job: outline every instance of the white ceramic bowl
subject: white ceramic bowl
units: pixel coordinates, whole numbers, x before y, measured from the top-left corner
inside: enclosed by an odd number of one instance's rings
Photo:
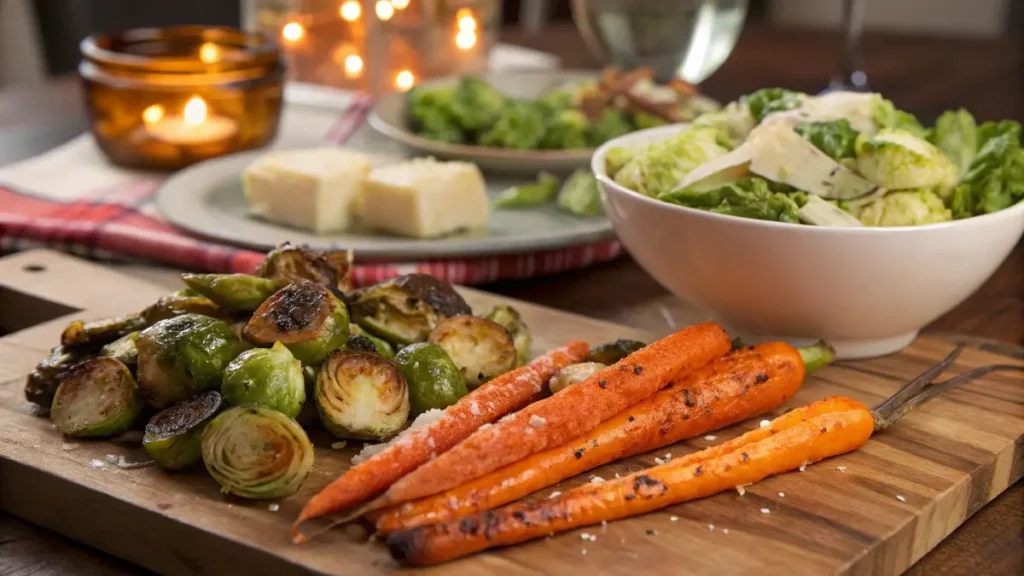
[[[985,282],[1015,246],[1024,232],[1024,202],[993,214],[945,223],[914,227],[876,228],[829,228],[769,222],[715,214],[662,202],[617,185],[605,173],[605,155],[612,146],[638,147],[667,137],[681,129],[678,125],[639,131],[608,142],[595,152],[591,166],[600,183],[605,208],[624,246],[646,271],[675,295],[704,307],[734,333],[752,341],[776,337],[799,344],[823,338],[835,346],[840,358],[861,358],[893,353],[911,342],[921,328],[956,306]]]

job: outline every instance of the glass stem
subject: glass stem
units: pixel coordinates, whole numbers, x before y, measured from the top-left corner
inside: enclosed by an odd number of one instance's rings
[[[861,43],[865,6],[865,2],[861,0],[843,0],[843,25],[845,32],[845,41],[842,68],[843,78],[840,79],[840,83],[849,85],[854,90],[867,90],[867,77],[863,69],[863,62],[861,50]]]

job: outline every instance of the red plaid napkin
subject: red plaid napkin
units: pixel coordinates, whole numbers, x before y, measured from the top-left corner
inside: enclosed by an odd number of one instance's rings
[[[215,272],[250,272],[265,258],[262,253],[220,244],[192,236],[163,220],[155,210],[151,200],[161,181],[158,177],[141,177],[124,184],[90,194],[88,198],[64,202],[0,184],[0,253],[32,248],[46,247],[100,260],[143,260],[185,269]],[[541,252],[448,260],[358,263],[353,272],[354,285],[366,285],[411,272],[425,272],[454,283],[476,285],[501,280],[533,277],[581,268],[616,258],[622,251],[617,239],[597,243]],[[362,97],[346,110],[326,135],[328,142],[343,144],[361,127],[372,102]]]

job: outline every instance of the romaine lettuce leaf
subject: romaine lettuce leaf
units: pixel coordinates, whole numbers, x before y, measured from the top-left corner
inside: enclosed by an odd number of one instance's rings
[[[1024,153],[1020,141],[1021,125],[1014,121],[986,122],[978,130],[979,149],[977,155],[955,189],[950,205],[954,218],[959,219],[998,211],[1024,200]]]
[[[794,109],[799,107],[805,98],[803,94],[780,88],[764,88],[743,97],[742,101],[747,105],[754,120],[758,124],[770,113]]]
[[[937,120],[935,127],[931,135],[930,141],[943,151],[957,166],[961,175],[966,173],[978,151],[978,129],[974,117],[965,109],[945,111]]]
[[[752,177],[705,192],[682,190],[664,193],[657,197],[661,200],[679,205],[717,213],[749,218],[794,223],[799,223],[799,208],[806,200],[806,196],[801,193],[792,193],[792,188],[757,177]]]
[[[888,128],[894,128],[903,130],[921,138],[928,138],[929,131],[923,127],[914,115],[896,108],[894,104],[889,100],[880,97],[874,113],[874,119],[879,129]]]
[[[830,121],[809,122],[795,125],[794,130],[813,145],[836,161],[845,158],[851,158],[855,156],[855,142],[859,133],[851,127],[849,122],[845,119]]]

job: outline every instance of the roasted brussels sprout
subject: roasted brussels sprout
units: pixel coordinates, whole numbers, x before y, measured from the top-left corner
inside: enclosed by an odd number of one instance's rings
[[[235,334],[226,322],[197,314],[186,314],[158,322],[140,333],[135,342],[138,350],[138,387],[145,402],[154,408],[163,409],[176,402],[185,400],[202,391],[220,388],[223,369],[247,347]]]
[[[221,393],[225,402],[232,405],[254,404],[263,406],[280,412],[291,418],[295,418],[299,413],[306,398],[302,363],[296,359],[283,343],[277,342],[269,349],[261,348],[244,351],[228,365],[223,374]]]
[[[266,259],[256,272],[258,276],[279,281],[283,284],[297,283],[306,280],[326,286],[341,299],[349,289],[349,277],[353,260],[352,250],[327,252],[319,251],[284,243],[269,253]]]
[[[584,362],[582,363],[574,364],[564,367],[553,375],[548,382],[549,389],[552,394],[556,393],[569,386],[583,381],[600,371],[608,366],[599,362]]]
[[[202,295],[191,288],[186,287],[178,290],[172,293],[171,296],[178,297],[197,297]]]
[[[183,274],[182,279],[193,290],[204,296],[223,309],[237,312],[250,313],[254,311],[268,298],[285,285],[285,281],[243,274]]]
[[[25,387],[25,396],[28,401],[41,407],[48,411],[52,405],[55,392],[60,384],[70,370],[80,363],[95,356],[87,350],[62,346],[52,348],[50,355],[39,363],[28,376]]]
[[[124,316],[85,322],[80,320],[72,321],[63,331],[61,337],[61,345],[69,347],[97,347],[114,341],[128,334],[145,328],[148,324],[138,313]]]
[[[279,412],[261,406],[241,406],[228,409],[215,417],[205,427],[202,434],[202,459],[209,473],[221,486],[222,492],[250,499],[270,499],[288,496],[296,492],[311,470],[314,459],[313,447],[304,431],[298,423]]]
[[[511,336],[517,352],[517,366],[521,366],[527,363],[530,358],[531,337],[529,329],[515,309],[507,305],[497,305],[484,315],[483,317],[502,326]]]
[[[104,357],[111,357],[123,363],[134,373],[137,365],[138,352],[134,342],[140,332],[132,332],[106,345],[101,348],[98,355]]]
[[[395,361],[404,376],[408,385],[411,415],[416,416],[431,409],[442,409],[455,403],[468,392],[462,373],[443,349],[432,343],[417,343],[405,347],[396,354]]]
[[[161,298],[155,303],[143,310],[141,314],[147,327],[160,321],[186,314],[198,314],[224,320],[228,319],[228,315],[210,299],[200,296],[167,296]]]
[[[369,334],[357,324],[352,323],[350,326],[350,338],[353,336],[360,336],[364,337],[373,343],[378,353],[389,359],[393,359],[395,355],[394,347],[386,341],[373,335]]]
[[[166,409],[153,416],[146,425],[142,445],[147,454],[162,467],[169,470],[182,470],[197,464],[202,458],[202,433],[205,426],[222,406],[222,397],[217,391],[209,390],[189,400]]]
[[[323,285],[308,281],[302,281],[279,290],[256,310],[243,331],[245,338],[258,345],[269,346],[276,342],[281,342],[302,362],[308,364],[319,364],[331,352],[343,347],[349,335],[349,318],[346,306]]]
[[[373,440],[381,440],[394,435],[404,426],[410,411],[409,391],[404,376],[395,364],[375,353],[347,351],[335,351],[325,360],[317,379],[315,395],[315,401],[322,423],[327,430],[337,437]]]
[[[510,370],[516,365],[517,352],[509,333],[500,325],[490,320],[472,316],[456,316],[440,322],[428,336],[428,341],[442,348],[459,369],[468,388],[473,389],[494,377]]]
[[[598,362],[609,366],[617,362],[632,353],[646,346],[646,344],[635,340],[624,339],[620,339],[613,342],[603,344],[591,349],[590,353],[584,358],[588,362]]]
[[[396,345],[405,345],[423,341],[440,320],[453,316],[471,314],[471,309],[450,284],[426,274],[408,274],[358,291],[352,294],[349,300],[353,320],[369,333]]]
[[[135,381],[127,367],[116,359],[104,357],[90,359],[78,365],[67,374],[56,391],[50,413],[51,420],[62,433],[75,437],[92,437],[113,436],[128,429],[141,411],[142,404],[137,394]]]

